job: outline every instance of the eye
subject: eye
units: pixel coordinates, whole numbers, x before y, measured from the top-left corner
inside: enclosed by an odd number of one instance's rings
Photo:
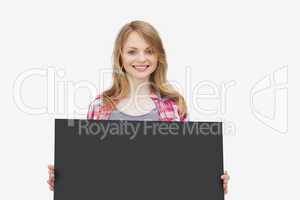
[[[131,55],[135,54],[135,51],[133,50],[129,50],[131,51],[126,52]]]
[[[147,48],[146,53],[151,55],[152,54],[155,52],[151,49],[148,49]]]

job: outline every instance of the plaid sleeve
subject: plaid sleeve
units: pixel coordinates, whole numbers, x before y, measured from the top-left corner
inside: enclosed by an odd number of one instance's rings
[[[180,120],[181,122],[185,122],[189,121],[189,117],[187,113],[183,116],[179,116]],[[179,111],[178,114],[179,115]]]
[[[187,122],[189,119],[188,114],[184,115],[185,116],[180,116],[179,110],[177,104],[176,106],[176,102],[173,100],[171,100],[173,109],[174,111],[175,118],[174,121],[176,121]]]
[[[189,117],[187,113],[185,116],[180,117],[180,121],[185,122],[189,121]]]
[[[87,115],[87,119],[95,119],[93,120],[99,119],[100,107],[102,103],[102,100],[100,95],[98,96],[97,96],[95,100],[91,102]]]

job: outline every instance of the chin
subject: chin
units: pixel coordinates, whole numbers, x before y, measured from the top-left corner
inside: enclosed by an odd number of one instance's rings
[[[149,79],[151,74],[155,71],[155,68],[149,68],[147,71],[143,72],[137,72],[133,70],[130,70],[128,73],[131,77],[136,79],[143,80],[147,80]]]
[[[146,75],[139,74],[137,75],[131,75],[133,78],[141,80],[148,80],[150,78],[150,74]]]

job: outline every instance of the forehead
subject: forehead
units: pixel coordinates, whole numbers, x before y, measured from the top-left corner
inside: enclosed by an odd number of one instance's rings
[[[137,48],[143,48],[141,49],[147,48],[151,46],[144,38],[137,33],[137,32],[134,31],[130,33],[124,43],[124,48],[134,47]]]

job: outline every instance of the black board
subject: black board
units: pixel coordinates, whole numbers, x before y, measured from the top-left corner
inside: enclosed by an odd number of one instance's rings
[[[55,119],[55,173],[56,178],[54,194],[55,200],[125,200],[224,200],[224,194],[220,177],[223,173],[223,159],[222,122],[194,122],[122,121],[100,120],[81,120]]]

